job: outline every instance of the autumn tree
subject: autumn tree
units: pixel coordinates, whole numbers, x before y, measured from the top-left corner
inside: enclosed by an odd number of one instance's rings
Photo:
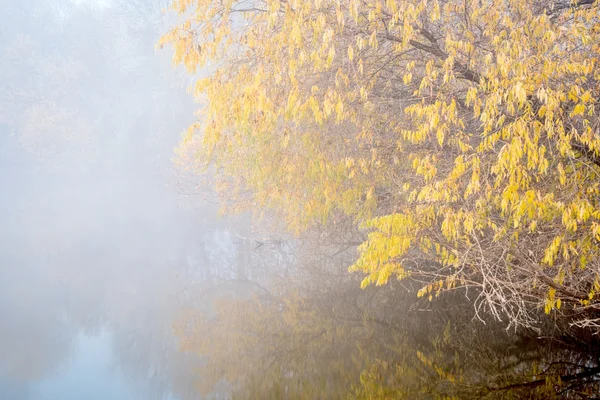
[[[338,215],[347,215],[369,235],[359,248],[359,257],[350,269],[366,274],[362,286],[386,284],[390,278],[411,279],[423,283],[419,295],[432,299],[437,293],[462,287],[474,288],[476,310],[491,313],[511,326],[538,327],[540,313],[554,313],[575,325],[599,330],[600,241],[600,137],[598,116],[600,34],[597,2],[590,0],[519,1],[393,0],[261,0],[249,1],[175,0],[173,6],[184,19],[159,42],[173,44],[175,62],[200,75],[194,92],[205,101],[198,122],[190,128],[181,146],[195,154],[197,162],[215,170],[219,188],[240,209],[263,207],[277,213],[293,231],[300,232],[316,224],[327,224]]]

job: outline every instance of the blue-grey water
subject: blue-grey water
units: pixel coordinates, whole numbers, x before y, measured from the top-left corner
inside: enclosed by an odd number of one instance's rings
[[[130,382],[122,371],[114,366],[113,343],[113,337],[109,332],[103,331],[90,335],[81,333],[76,336],[73,351],[67,363],[50,376],[42,378],[32,384],[30,397],[42,399],[84,399],[97,400],[108,399],[123,400],[135,398],[140,398],[140,389]]]

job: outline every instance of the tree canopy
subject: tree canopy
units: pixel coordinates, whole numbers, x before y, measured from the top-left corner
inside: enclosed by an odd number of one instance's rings
[[[224,200],[238,210],[265,208],[277,213],[295,233],[319,224],[334,224],[339,216],[350,217],[366,234],[351,270],[365,273],[362,285],[384,285],[392,278],[421,281],[419,295],[432,299],[442,292],[472,286],[476,311],[491,313],[511,326],[537,327],[540,313],[554,313],[570,323],[600,331],[600,255],[600,158],[599,83],[600,27],[597,1],[385,0],[175,0],[172,7],[183,15],[181,23],[163,36],[159,44],[173,44],[174,62],[199,75],[193,91],[205,102],[198,122],[190,128],[181,145],[204,166],[214,169]]]

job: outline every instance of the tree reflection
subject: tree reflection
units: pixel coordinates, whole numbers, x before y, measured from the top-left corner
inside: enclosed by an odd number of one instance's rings
[[[0,317],[2,321],[0,332],[0,376],[15,383],[38,379],[64,362],[72,352],[72,329],[62,313],[60,293],[47,291],[48,277],[42,265],[25,267],[26,260],[6,250],[3,259],[14,268],[3,273],[0,282]],[[26,290],[14,282],[27,282]]]
[[[275,277],[264,291],[251,284],[244,290],[232,285],[229,292],[221,291],[213,307],[185,316],[177,326],[182,350],[203,357],[204,363],[198,373],[200,393],[205,396],[241,398],[315,398],[496,399],[513,398],[524,399],[589,399],[600,390],[600,352],[595,341],[581,332],[579,336],[562,336],[560,327],[547,326],[548,337],[539,337],[531,331],[506,331],[501,322],[477,319],[467,297],[474,294],[458,290],[433,302],[415,298],[415,288],[397,283],[388,287],[360,289],[356,277],[334,275],[337,263],[333,260],[323,266],[331,272],[303,281],[307,265],[297,264],[296,271],[282,279]]]

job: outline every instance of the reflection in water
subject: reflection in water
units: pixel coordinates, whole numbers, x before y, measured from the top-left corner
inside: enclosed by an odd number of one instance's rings
[[[201,309],[182,318],[177,327],[183,351],[202,356],[205,362],[198,373],[200,394],[218,397],[290,399],[336,398],[461,399],[549,399],[553,398],[580,399],[594,398],[600,391],[600,351],[597,340],[581,331],[578,335],[564,336],[560,327],[543,327],[545,338],[528,331],[507,331],[501,322],[489,320],[484,322],[477,318],[467,297],[475,295],[458,290],[432,302],[415,297],[418,282],[411,286],[396,284],[361,291],[359,278],[344,275],[344,259],[353,256],[351,251],[310,241],[303,246],[297,244],[286,250],[280,245],[255,247],[244,259],[245,268],[269,259],[271,269],[261,276],[255,272],[253,282],[246,281],[244,273],[231,275],[226,286],[215,298],[214,307]],[[296,258],[291,266],[283,254],[292,251]]]
[[[125,380],[121,372],[115,369],[111,359],[112,335],[105,330],[92,336],[81,334],[77,335],[74,341],[77,349],[69,363],[52,375],[41,380],[31,389],[30,397],[44,399],[110,399],[126,399],[135,398],[135,392]]]
[[[3,261],[14,268],[3,268],[0,283],[0,316],[3,322],[0,332],[0,375],[13,385],[34,386],[33,398],[64,399],[92,398],[77,396],[69,382],[75,379],[87,383],[80,389],[94,391],[94,387],[112,388],[112,383],[123,379],[127,382],[114,387],[114,395],[99,398],[166,398],[171,390],[181,391],[182,400],[193,380],[193,360],[178,351],[171,325],[184,303],[180,293],[190,282],[185,269],[202,268],[202,264],[186,265],[181,259],[187,252],[188,243],[184,237],[174,237],[170,215],[167,221],[154,218],[154,225],[138,225],[135,220],[105,222],[98,231],[74,238],[69,248],[41,257],[38,253],[28,254],[18,247],[18,243],[4,242]],[[120,374],[99,373],[97,363],[104,368],[116,368]],[[73,393],[71,398],[55,393]],[[111,237],[105,237],[103,232],[111,232]],[[126,389],[136,394],[126,395]],[[26,398],[24,394],[12,399]]]

